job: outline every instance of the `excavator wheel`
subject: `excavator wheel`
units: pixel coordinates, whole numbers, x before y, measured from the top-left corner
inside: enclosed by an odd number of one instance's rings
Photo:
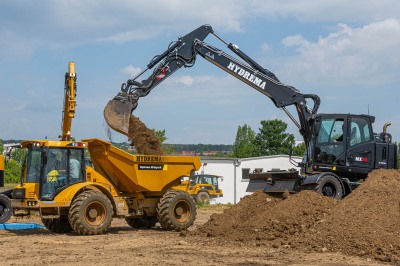
[[[329,175],[324,175],[320,180],[315,188],[315,191],[325,196],[331,197],[335,199],[340,200],[343,198],[343,189],[341,184],[339,180],[333,176]]]
[[[157,217],[145,217],[141,218],[125,218],[126,222],[127,220],[128,225],[135,229],[148,229],[154,226],[158,221]]]
[[[42,222],[43,224],[47,229],[53,233],[62,234],[69,233],[73,231],[68,219],[68,216],[61,216],[60,218],[56,219],[43,219],[42,217]]]
[[[196,217],[196,208],[195,203],[193,199],[188,193],[184,191],[171,189],[166,192],[160,200],[157,207],[157,216],[162,228],[165,230],[177,231],[181,231],[186,229],[192,225]]]
[[[210,196],[207,192],[203,191],[199,192],[196,196],[196,202],[199,203],[209,203],[210,201]]]
[[[0,194],[0,223],[5,223],[10,219],[12,215],[12,211],[10,199],[6,195],[2,194]]]
[[[76,197],[71,206],[69,212],[69,219],[71,226],[76,233],[83,235],[96,235],[105,233],[108,229],[111,223],[113,215],[113,207],[109,199],[105,195],[100,192],[92,190],[82,192]]]
[[[128,136],[129,130],[129,122],[130,116],[132,112],[136,106],[129,101],[125,101],[113,99],[109,101],[104,110],[104,117],[109,127],[118,132],[124,135]]]

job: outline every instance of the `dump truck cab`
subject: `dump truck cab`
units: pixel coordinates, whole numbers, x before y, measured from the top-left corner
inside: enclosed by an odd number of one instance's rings
[[[27,152],[26,156],[25,165],[21,182],[21,186],[17,187],[14,191],[15,198],[26,198],[27,195],[32,195],[36,199],[43,201],[53,201],[57,195],[66,188],[74,184],[86,181],[86,177],[84,156],[87,143],[82,142],[60,141],[46,141],[26,141],[22,142],[22,148],[26,148]]]

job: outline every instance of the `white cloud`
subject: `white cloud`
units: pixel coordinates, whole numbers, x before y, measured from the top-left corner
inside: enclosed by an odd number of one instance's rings
[[[316,84],[325,84],[336,85],[340,84],[349,86],[354,85],[371,85],[392,83],[400,81],[400,77],[396,74],[400,72],[400,35],[400,20],[394,19],[387,19],[387,20],[376,22],[360,27],[351,27],[343,23],[339,24],[336,31],[331,33],[324,37],[322,36],[315,42],[311,41],[300,35],[288,36],[282,40],[282,44],[287,48],[294,48],[297,52],[297,56],[284,60],[281,66],[283,76],[292,77],[291,79],[299,82],[303,81],[312,82]],[[295,77],[299,77],[298,81]]]
[[[121,68],[121,73],[125,75],[127,75],[131,77],[138,75],[141,71],[141,68],[132,66],[133,65],[128,65],[130,66],[127,66],[122,69]]]

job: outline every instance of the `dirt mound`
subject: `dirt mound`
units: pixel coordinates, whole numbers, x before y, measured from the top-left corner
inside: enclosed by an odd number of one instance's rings
[[[136,117],[131,114],[129,121],[129,128],[128,137],[131,141],[131,145],[135,146],[139,154],[154,155],[163,155],[161,144],[159,140],[147,126]]]
[[[244,198],[236,205],[219,215],[215,214],[211,216],[209,221],[197,230],[194,234],[212,237],[223,242],[228,239],[251,245],[279,248],[287,248],[299,250],[323,252],[341,252],[345,254],[372,257],[381,261],[400,262],[400,170],[377,170],[370,174],[367,180],[349,196],[338,202],[330,198],[324,197],[312,191],[303,191],[297,194],[291,195],[286,199],[274,198],[260,191]]]
[[[312,191],[304,191],[290,196],[284,200],[272,197],[261,191],[258,191],[250,196],[244,197],[238,204],[219,215],[211,215],[210,220],[205,225],[198,229],[198,234],[214,237],[215,236],[222,236],[234,240],[240,241],[253,242],[257,245],[270,245],[273,247],[278,247],[282,245],[291,245],[291,239],[295,236],[307,232],[316,221],[323,219],[334,205],[336,201],[330,198],[325,197]]]
[[[346,254],[363,256],[367,255],[383,261],[395,261],[400,262],[400,170],[385,170],[381,169],[372,172],[363,184],[347,197],[338,203],[332,210],[329,216],[319,223],[314,225],[312,229],[304,237],[305,241],[303,243],[312,249],[316,250],[324,248],[330,251],[339,251]],[[301,243],[302,239],[296,242]]]

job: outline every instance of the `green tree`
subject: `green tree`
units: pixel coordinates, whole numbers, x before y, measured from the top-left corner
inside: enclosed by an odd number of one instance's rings
[[[255,137],[255,133],[251,128],[251,127],[246,124],[242,125],[244,126],[238,126],[238,128],[235,140],[233,147],[233,156],[239,158],[245,158],[254,156],[256,148],[254,143]]]
[[[20,179],[22,170],[22,166],[24,161],[26,157],[26,149],[14,148],[11,152],[11,154],[6,156],[5,161],[5,182],[8,183],[16,183],[20,182]]]
[[[288,154],[290,147],[295,141],[293,135],[285,132],[287,128],[287,124],[279,119],[273,120],[265,120],[261,121],[261,128],[259,128],[260,132],[256,136],[254,142],[256,146],[256,156],[276,155],[281,154]]]
[[[298,156],[303,156],[305,151],[306,151],[306,146],[304,142],[302,142],[302,143],[293,147],[293,155]]]
[[[22,169],[21,165],[15,160],[13,159],[9,159],[6,164],[5,171],[5,183],[19,183]]]
[[[167,140],[166,133],[165,129],[161,130],[152,129],[153,133],[158,139],[162,145],[162,150],[164,154],[174,154],[175,152],[172,145],[166,145],[163,143]]]
[[[4,150],[3,141],[4,140],[0,139],[0,154],[2,154]]]

